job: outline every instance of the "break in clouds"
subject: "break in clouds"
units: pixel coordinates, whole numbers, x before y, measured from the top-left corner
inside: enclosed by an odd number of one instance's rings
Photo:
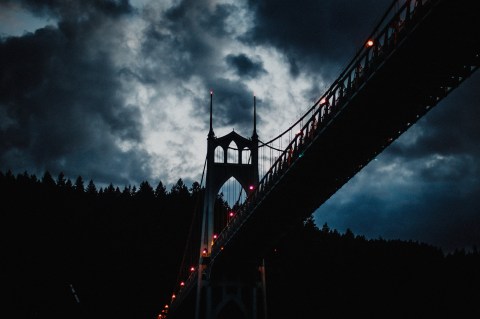
[[[73,179],[79,175],[100,185],[137,185],[144,180],[171,185],[181,178],[189,185],[194,181],[200,181],[206,149],[209,116],[210,90],[214,91],[214,131],[218,137],[234,130],[246,136],[252,133],[253,94],[257,95],[258,129],[261,140],[268,140],[290,125],[319,98],[363,43],[391,1],[292,1],[230,1],[186,0],[182,1],[46,0],[0,0],[0,170],[41,175],[48,169],[55,177],[60,172]],[[475,74],[404,134],[329,200],[315,214],[316,222],[343,230],[347,228],[370,237],[403,238],[425,241],[451,249],[480,243],[480,203],[476,198],[479,188],[480,139],[479,76]]]

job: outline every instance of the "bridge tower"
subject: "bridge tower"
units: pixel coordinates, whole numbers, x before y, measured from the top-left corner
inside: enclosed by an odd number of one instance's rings
[[[195,319],[220,319],[224,318],[261,319],[266,318],[264,265],[259,265],[258,261],[244,260],[237,258],[229,259],[228,266],[210,259],[212,246],[216,236],[215,222],[214,205],[218,193],[223,184],[232,177],[238,181],[247,195],[257,187],[259,179],[258,166],[258,136],[256,130],[256,101],[254,95],[253,133],[250,139],[244,138],[234,131],[222,137],[216,137],[213,130],[212,114],[213,110],[213,92],[210,91],[210,127],[207,140],[207,164],[201,238],[196,300]],[[232,156],[237,160],[233,163],[228,157],[229,147],[233,141],[237,147],[234,151],[237,156]],[[244,156],[250,152],[250,157]]]

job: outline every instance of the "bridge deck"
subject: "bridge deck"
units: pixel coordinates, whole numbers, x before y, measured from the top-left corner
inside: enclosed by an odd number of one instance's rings
[[[288,232],[294,223],[308,216],[329,198],[352,177],[443,98],[476,70],[480,64],[480,20],[476,15],[475,1],[459,0],[424,0],[424,8],[416,11],[398,33],[382,42],[383,51],[377,50],[363,66],[363,74],[356,87],[353,83],[338,101],[333,94],[336,104],[323,119],[309,139],[304,141],[289,165],[271,176],[257,190],[240,218],[222,233],[213,248],[209,270],[229,263],[259,259],[270,251],[281,236]],[[195,290],[196,272],[185,289],[185,294],[172,306],[177,307],[181,300]]]
[[[404,34],[399,34],[394,49],[385,57],[372,60],[364,80],[355,92],[346,96],[324,125],[318,129],[312,141],[304,144],[301,157],[297,157],[284,174],[257,196],[249,217],[229,241],[220,255],[238,258],[260,257],[271,249],[280,236],[287,232],[294,221],[307,217],[379,153],[433,107],[452,90],[476,70],[480,63],[480,19],[475,17],[474,1],[430,1],[437,5],[422,20],[409,28],[405,27]]]

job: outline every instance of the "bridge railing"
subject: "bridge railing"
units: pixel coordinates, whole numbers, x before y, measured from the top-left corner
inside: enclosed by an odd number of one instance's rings
[[[292,165],[295,161],[303,156],[303,151],[316,135],[320,133],[351,98],[357,93],[373,74],[397,47],[409,29],[428,11],[428,7],[436,2],[435,0],[399,0],[393,2],[372,33],[367,39],[356,55],[333,84],[296,123],[291,129],[296,132],[287,146],[260,180],[254,191],[250,193],[245,202],[235,211],[235,215],[219,235],[212,248],[212,258],[218,255],[233,235],[248,218],[252,212],[254,207]]]

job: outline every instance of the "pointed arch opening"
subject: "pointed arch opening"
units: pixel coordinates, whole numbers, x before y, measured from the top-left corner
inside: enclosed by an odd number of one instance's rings
[[[234,219],[233,211],[237,205],[240,205],[244,203],[246,199],[246,193],[242,186],[235,177],[231,177],[223,184],[218,193],[214,209],[214,231],[218,233],[225,228],[230,221]]]
[[[239,305],[232,300],[231,300],[222,308],[217,317],[217,319],[245,319],[245,314],[239,306]]]
[[[242,159],[241,163],[243,164],[247,164],[251,163],[251,152],[249,148],[248,147],[244,147],[246,148],[243,148],[241,158]]]
[[[218,193],[219,195],[222,194],[223,200],[227,202],[229,208],[233,208],[237,204],[243,204],[246,198],[245,190],[235,177],[230,177],[221,187]]]
[[[217,163],[224,163],[225,161],[224,150],[221,146],[217,146],[215,149],[214,156],[214,162]]]
[[[238,157],[239,151],[237,145],[234,141],[231,141],[231,142],[228,147],[227,152],[227,163],[238,164],[239,162],[239,155]]]

